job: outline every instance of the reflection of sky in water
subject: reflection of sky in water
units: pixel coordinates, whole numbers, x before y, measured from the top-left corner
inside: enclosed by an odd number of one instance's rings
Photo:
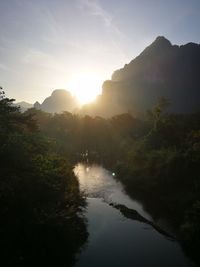
[[[137,202],[132,200],[129,196],[124,193],[123,187],[121,183],[115,180],[110,172],[98,165],[87,166],[83,164],[77,164],[74,171],[79,178],[80,186],[81,191],[84,191],[87,196],[91,198],[100,198],[109,203],[111,202],[123,204],[130,208],[135,209],[142,215],[149,219],[151,219],[150,215],[149,215],[143,210],[142,205]]]
[[[111,173],[98,165],[94,165],[87,167],[82,164],[78,164],[74,170],[79,179],[81,191],[84,190],[88,197],[87,199],[88,205],[86,215],[88,221],[89,241],[87,246],[78,258],[79,260],[75,266],[80,267],[141,267],[153,266],[156,267],[183,267],[192,266],[184,255],[178,243],[170,241],[154,230],[151,226],[135,221],[126,218],[117,210],[108,205],[107,202],[114,202],[123,204],[138,211],[142,215],[147,218],[150,218],[139,203],[132,200],[124,193],[122,185],[114,180]]]

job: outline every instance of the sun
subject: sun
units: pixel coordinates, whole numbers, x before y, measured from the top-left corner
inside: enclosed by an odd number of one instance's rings
[[[94,101],[98,95],[101,93],[102,79],[97,75],[93,73],[80,73],[82,74],[78,74],[71,78],[71,79],[68,84],[69,89],[72,94],[77,97],[77,98],[81,105]]]

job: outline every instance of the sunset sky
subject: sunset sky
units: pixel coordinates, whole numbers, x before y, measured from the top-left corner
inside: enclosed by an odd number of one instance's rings
[[[200,0],[88,0],[0,0],[0,86],[3,86],[8,96],[14,98],[18,101],[24,100],[33,103],[37,100],[41,102],[56,88],[64,88],[75,92],[77,86],[82,83],[82,90],[86,90],[87,83],[91,76],[95,94],[100,93],[102,82],[111,77],[112,72],[118,68],[122,67],[136,56],[159,35],[163,35],[174,44],[184,44],[191,41],[199,43],[200,29]]]

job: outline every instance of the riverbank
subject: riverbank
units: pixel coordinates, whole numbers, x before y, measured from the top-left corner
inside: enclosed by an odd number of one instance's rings
[[[178,266],[185,267],[194,266],[188,258],[183,253],[178,243],[165,231],[153,222],[151,215],[146,212],[140,202],[130,198],[129,195],[124,192],[123,185],[115,179],[111,172],[96,164],[84,164],[80,163],[75,167],[75,171],[80,183],[80,189],[83,190],[86,196],[87,206],[85,213],[88,223],[88,227],[89,237],[87,245],[80,255],[78,255],[76,267],[91,267],[95,266],[99,267],[122,266],[130,267],[135,265],[144,267],[151,266],[177,267]]]
[[[75,164],[81,160],[82,155],[87,154],[88,162],[96,162],[104,166],[116,174],[116,178],[122,182],[126,190],[134,199],[138,199],[143,203],[145,207],[152,215],[155,221],[167,221],[173,232],[174,230],[192,258],[199,262],[200,232],[200,175],[200,113],[188,114],[168,114],[163,106],[162,101],[157,103],[142,118],[135,118],[129,113],[117,115],[108,119],[98,117],[82,116],[75,114],[67,113],[51,115],[41,111],[29,110],[29,113],[35,113],[34,117],[40,122],[39,126],[42,132],[50,138],[54,142],[56,150]]]

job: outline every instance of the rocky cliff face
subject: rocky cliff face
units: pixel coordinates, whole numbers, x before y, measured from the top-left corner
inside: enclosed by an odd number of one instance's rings
[[[103,87],[102,94],[98,101],[97,105],[93,107],[92,111],[97,112],[99,116],[100,114],[110,116],[117,113],[130,111],[136,114],[143,112],[148,109],[151,108],[158,98],[163,97],[167,98],[171,103],[170,110],[174,112],[188,112],[199,111],[200,107],[200,44],[190,43],[181,46],[173,45],[164,37],[157,37],[155,41],[149,46],[137,57],[121,69],[115,71],[112,76],[112,79],[104,82]]]

